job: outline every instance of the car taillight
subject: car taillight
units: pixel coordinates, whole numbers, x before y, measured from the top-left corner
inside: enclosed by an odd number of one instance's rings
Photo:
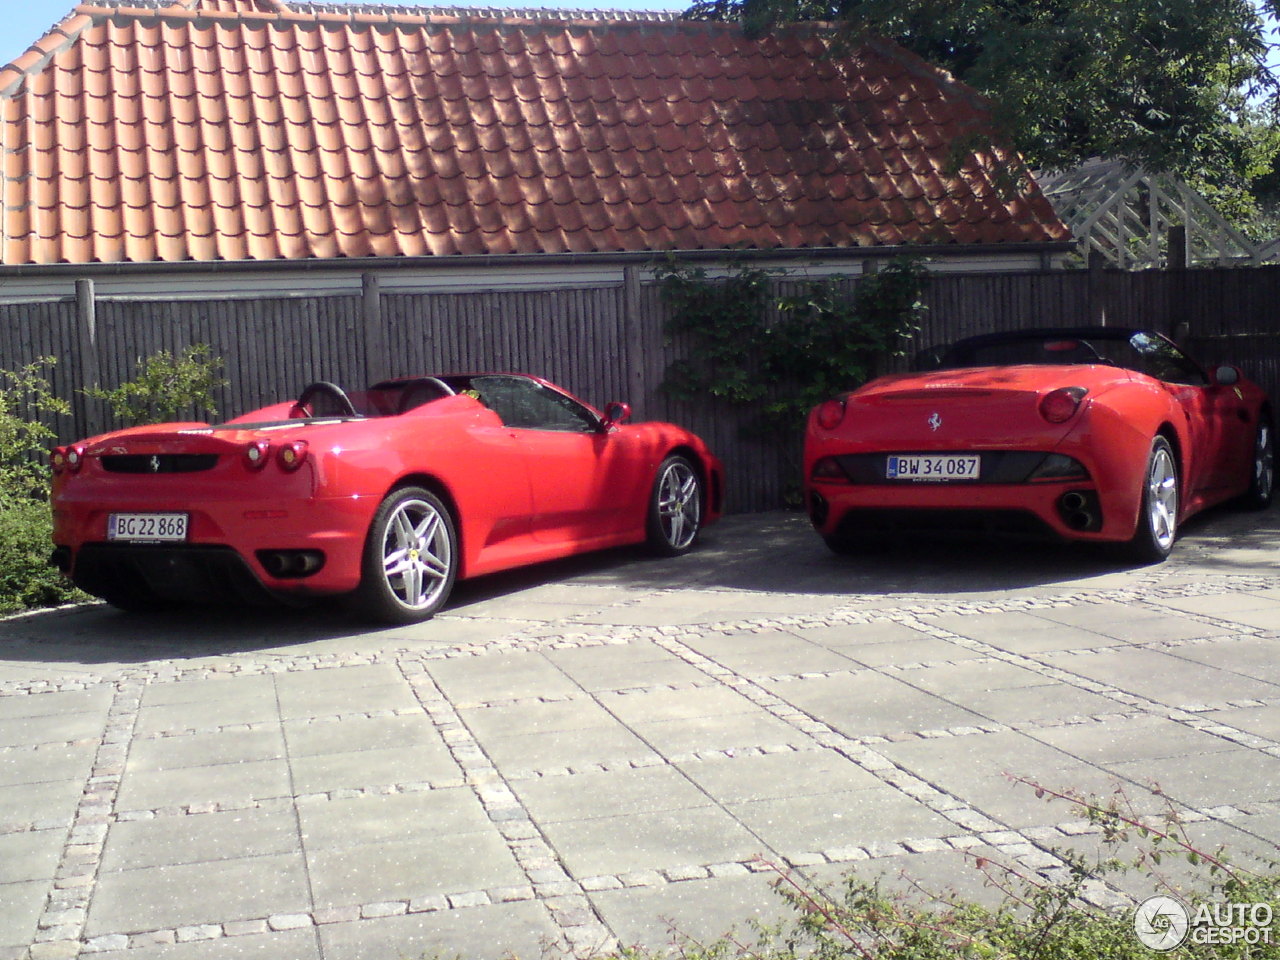
[[[840,425],[846,415],[846,402],[842,399],[832,399],[820,404],[817,413],[817,421],[820,427],[825,430],[830,430]]]
[[[824,457],[815,462],[810,474],[811,480],[832,483],[848,483],[852,481],[835,457]]]
[[[69,472],[74,473],[79,471],[83,464],[85,450],[83,445],[77,444],[68,446],[55,448],[51,454],[51,462],[52,468],[55,473]]]
[[[1062,423],[1068,420],[1075,414],[1087,392],[1086,388],[1071,386],[1057,389],[1049,393],[1042,398],[1039,405],[1040,414],[1047,421],[1051,423]]]
[[[307,441],[291,441],[282,445],[277,454],[277,460],[282,469],[289,471],[297,470],[306,459],[307,451]]]
[[[269,459],[270,443],[264,440],[252,441],[246,448],[244,456],[246,464],[251,470],[259,470],[263,468]]]

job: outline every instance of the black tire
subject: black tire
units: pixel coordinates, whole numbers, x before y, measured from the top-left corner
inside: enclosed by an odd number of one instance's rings
[[[363,617],[381,622],[403,624],[427,620],[445,604],[456,580],[459,561],[458,540],[453,519],[447,507],[434,493],[418,487],[405,487],[392,492],[379,507],[371,523],[364,551],[361,584],[351,599],[356,612]]]
[[[1146,467],[1143,474],[1138,522],[1134,536],[1127,545],[1126,553],[1130,559],[1142,563],[1157,563],[1167,559],[1176,539],[1180,493],[1176,459],[1167,438],[1156,436],[1153,440]]]
[[[1273,423],[1265,414],[1260,417],[1256,432],[1251,467],[1251,475],[1250,486],[1239,502],[1247,509],[1262,510],[1270,506],[1274,495],[1274,460],[1275,456]]]
[[[695,466],[684,456],[674,455],[665,459],[659,467],[650,499],[647,522],[647,545],[652,552],[660,556],[678,556],[690,550],[700,534],[704,503],[704,494],[702,480]]]

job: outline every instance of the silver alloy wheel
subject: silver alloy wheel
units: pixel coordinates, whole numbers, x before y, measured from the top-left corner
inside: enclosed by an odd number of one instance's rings
[[[432,607],[450,585],[453,562],[453,546],[446,522],[436,506],[424,500],[415,498],[399,504],[387,519],[384,531],[382,550],[383,575],[391,593],[400,605],[410,610],[423,610]]]
[[[1171,547],[1176,535],[1178,510],[1177,472],[1171,451],[1162,443],[1153,451],[1147,476],[1146,505],[1152,538],[1161,549],[1166,551]]]
[[[657,517],[662,537],[672,550],[683,550],[690,545],[697,535],[701,518],[701,496],[699,479],[691,466],[682,459],[673,459],[666,466],[659,478],[657,488]]]
[[[1255,442],[1253,490],[1260,501],[1270,500],[1274,478],[1274,444],[1270,424],[1264,420],[1259,425]]]

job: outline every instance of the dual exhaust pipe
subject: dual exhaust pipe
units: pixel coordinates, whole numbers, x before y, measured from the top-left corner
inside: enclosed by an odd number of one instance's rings
[[[1101,527],[1101,519],[1099,506],[1096,494],[1092,491],[1068,491],[1059,498],[1058,505],[1059,512],[1065,524],[1074,531],[1098,531]]]

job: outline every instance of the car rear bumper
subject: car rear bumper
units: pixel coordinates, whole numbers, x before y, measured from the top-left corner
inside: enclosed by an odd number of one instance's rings
[[[191,508],[189,503],[121,502],[107,506],[60,500],[54,512],[55,559],[77,585],[93,595],[108,596],[110,587],[126,587],[130,583],[172,600],[199,602],[228,598],[247,599],[347,593],[358,587],[366,533],[376,504],[365,498],[308,499],[252,503],[223,500]],[[114,512],[189,512],[188,539],[183,542],[123,542],[106,540],[107,517]]]
[[[810,483],[806,490],[806,506],[815,528],[827,538],[883,537],[898,534],[945,534],[980,535],[1043,540],[1122,540],[1096,490],[1087,481],[1037,484],[924,484],[874,485]]]

